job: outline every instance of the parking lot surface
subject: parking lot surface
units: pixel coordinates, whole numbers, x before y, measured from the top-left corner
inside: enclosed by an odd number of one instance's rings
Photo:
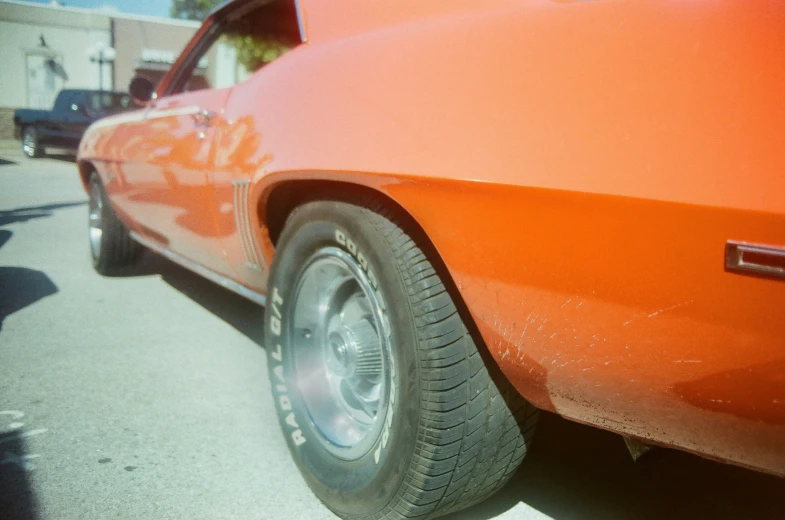
[[[88,251],[86,198],[71,157],[59,156],[31,161],[10,147],[0,148],[0,519],[218,519],[335,518],[308,490],[289,456],[274,413],[261,334],[264,309],[146,251],[136,272],[122,277],[101,277],[93,271]],[[619,436],[543,415],[534,446],[514,480],[493,499],[450,518],[456,519],[737,518],[785,518],[785,480],[713,462],[672,450],[656,450],[634,464]]]

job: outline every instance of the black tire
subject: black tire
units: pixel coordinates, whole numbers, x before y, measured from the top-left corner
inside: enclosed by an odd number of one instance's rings
[[[90,191],[88,237],[94,267],[100,274],[107,275],[116,274],[134,263],[138,257],[141,246],[131,238],[128,230],[117,216],[107,196],[99,175],[94,172],[90,178],[89,185]],[[100,233],[95,232],[100,229]]]
[[[21,138],[21,143],[22,151],[28,158],[39,158],[44,155],[44,151],[40,144],[36,128],[33,126],[26,126],[22,129]]]
[[[358,204],[334,200],[309,202],[293,210],[279,239],[269,281],[264,335],[271,381],[280,423],[296,463],[313,492],[335,513],[346,519],[431,518],[468,507],[490,496],[507,482],[526,454],[536,425],[537,411],[514,390],[485,351],[480,352],[440,274],[399,222],[379,201],[371,200]],[[356,259],[378,295],[382,311],[381,328],[388,328],[390,361],[384,367],[384,377],[391,377],[389,407],[374,418],[385,425],[368,450],[348,461],[337,455],[320,427],[308,403],[296,372],[301,354],[296,354],[295,341],[301,352],[322,352],[330,358],[326,337],[313,337],[317,347],[311,347],[311,331],[295,334],[294,323],[306,314],[309,274],[315,258],[330,254]],[[315,378],[309,376],[306,385],[315,385]]]

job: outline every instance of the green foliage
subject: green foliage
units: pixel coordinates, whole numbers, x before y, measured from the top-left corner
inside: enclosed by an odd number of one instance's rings
[[[172,0],[172,4],[170,8],[170,14],[173,18],[202,21],[214,8],[223,3],[224,0]]]
[[[245,67],[248,72],[253,72],[275,59],[289,50],[291,46],[284,44],[273,39],[261,38],[257,36],[247,35],[230,35],[225,38],[236,50],[238,63]]]

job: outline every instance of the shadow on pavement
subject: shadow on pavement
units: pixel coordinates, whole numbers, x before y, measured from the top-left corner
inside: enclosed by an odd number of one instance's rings
[[[23,207],[10,210],[0,210],[0,226],[18,222],[26,222],[30,220],[52,216],[55,210],[86,205],[88,201],[75,201],[68,202],[49,204],[39,206],[27,207]]]
[[[11,160],[1,157],[0,158],[0,166],[11,165],[19,164],[15,161]]]
[[[61,152],[51,153],[47,152],[45,156],[48,159],[50,159],[64,162],[75,163],[77,156],[72,152]]]
[[[127,276],[139,276],[160,275],[166,283],[218,317],[263,348],[263,338],[264,308],[184,268],[160,255],[144,250],[138,264],[122,275]]]
[[[496,496],[465,511],[445,518],[453,520],[483,520],[507,513],[503,518],[552,518],[556,520],[612,519],[692,519],[696,518],[729,519],[749,518],[764,519],[785,519],[785,480],[744,469],[710,461],[678,450],[656,449],[635,463],[628,453],[621,437],[605,431],[571,422],[549,413],[542,413],[533,447],[516,475]]]
[[[24,442],[20,431],[15,430],[0,432],[0,517],[4,520],[34,520],[38,517],[36,503],[28,473],[33,469],[34,458],[26,453]]]
[[[13,234],[10,230],[0,229],[0,248],[10,239]]]
[[[46,297],[58,293],[58,288],[44,272],[21,267],[0,266],[0,331],[3,322],[6,317]]]

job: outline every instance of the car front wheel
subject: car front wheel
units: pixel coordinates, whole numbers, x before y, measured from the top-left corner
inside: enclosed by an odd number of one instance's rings
[[[104,187],[98,174],[93,172],[89,180],[89,209],[88,236],[93,265],[98,272],[105,275],[115,274],[122,268],[133,264],[139,254],[140,246],[130,236],[128,230],[116,215],[106,194]]]
[[[280,423],[296,463],[313,491],[328,507],[343,518],[430,518],[467,507],[496,492],[511,476],[529,447],[538,413],[506,381],[484,351],[479,351],[438,271],[394,216],[377,201],[358,203],[338,201],[308,202],[293,211],[279,240],[269,282],[265,324],[265,336],[271,382]]]

